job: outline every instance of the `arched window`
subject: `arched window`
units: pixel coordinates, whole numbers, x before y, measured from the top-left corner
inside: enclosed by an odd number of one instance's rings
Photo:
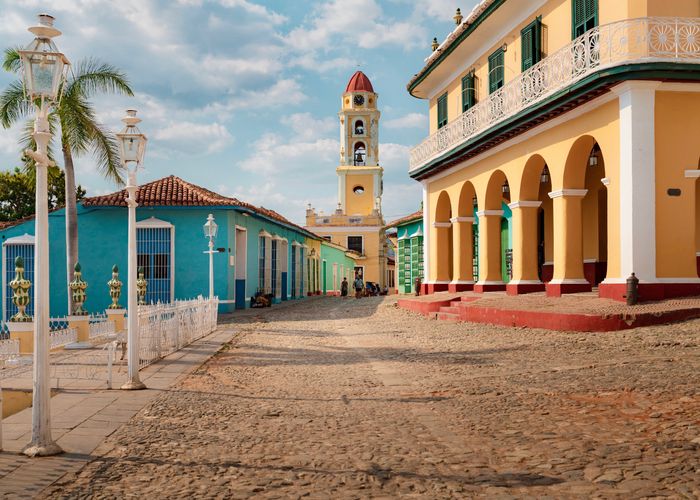
[[[354,134],[357,135],[364,135],[364,124],[362,120],[357,120],[354,125]]]
[[[366,150],[364,142],[357,142],[354,147],[354,153],[353,157],[354,161],[354,165],[359,166],[365,166]]]

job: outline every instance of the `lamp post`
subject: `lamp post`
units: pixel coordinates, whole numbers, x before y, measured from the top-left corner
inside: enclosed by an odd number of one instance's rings
[[[218,225],[215,223],[213,215],[209,214],[206,222],[203,227],[205,236],[209,241],[208,246],[209,250],[204,253],[209,253],[209,299],[214,299],[213,267],[214,241],[216,237],[218,229]]]
[[[120,388],[126,390],[136,390],[145,388],[139,377],[139,327],[137,293],[137,250],[136,215],[135,211],[138,204],[136,199],[137,187],[137,171],[143,161],[147,139],[145,135],[140,132],[136,125],[141,121],[136,115],[136,110],[127,110],[126,115],[122,120],[126,127],[117,135],[121,162],[128,174],[126,189],[128,194],[127,202],[128,208],[128,262],[127,279],[128,285],[127,292],[128,336],[127,340],[128,352],[128,381]],[[131,163],[132,168],[128,168]]]
[[[47,14],[39,14],[39,24],[28,29],[36,38],[24,49],[19,51],[22,65],[25,96],[38,107],[32,135],[36,144],[36,150],[26,150],[24,154],[34,160],[36,169],[35,228],[35,254],[34,258],[35,274],[35,316],[34,321],[32,431],[31,441],[22,452],[29,456],[46,456],[62,453],[61,448],[52,440],[50,419],[49,352],[49,253],[47,183],[47,168],[55,164],[48,157],[48,144],[51,138],[49,123],[50,108],[58,102],[69,61],[57,48],[52,39],[62,33],[53,26],[54,18]]]

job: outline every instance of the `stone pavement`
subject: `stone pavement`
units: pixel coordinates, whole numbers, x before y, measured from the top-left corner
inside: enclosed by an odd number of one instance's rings
[[[220,328],[213,333],[154,364],[143,369],[140,374],[148,389],[143,391],[97,390],[85,387],[90,383],[104,386],[103,382],[82,380],[83,388],[75,388],[75,383],[69,383],[69,389],[63,390],[51,399],[52,425],[52,435],[66,453],[60,456],[32,459],[18,454],[31,438],[31,407],[5,419],[2,423],[4,452],[0,452],[0,495],[4,498],[31,498],[68,472],[76,472],[93,458],[92,453],[102,454],[98,447],[107,437],[130,420],[145,406],[151,402],[185,375],[195,370],[227,342],[231,339],[233,332],[230,328]],[[115,376],[114,387],[118,388],[125,379],[123,372]],[[81,353],[75,353],[71,359],[80,358]]]
[[[271,308],[232,317],[241,332],[211,360],[155,400],[105,441],[100,455],[76,474],[69,474],[41,494],[46,498],[84,496],[121,497],[196,498],[377,498],[415,497],[426,498],[582,498],[700,497],[700,320],[668,326],[600,334],[584,334],[438,322],[395,308],[395,298],[313,298],[286,308]]]

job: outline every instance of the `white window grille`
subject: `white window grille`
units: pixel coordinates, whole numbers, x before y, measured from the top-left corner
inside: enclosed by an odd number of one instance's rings
[[[174,286],[174,228],[170,223],[152,218],[137,223],[137,253],[138,267],[143,268],[144,276],[148,283],[145,300],[146,304],[169,303],[173,300]]]

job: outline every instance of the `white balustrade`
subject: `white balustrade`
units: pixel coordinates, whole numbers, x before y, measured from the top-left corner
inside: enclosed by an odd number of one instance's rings
[[[516,77],[414,147],[410,153],[410,172],[418,169],[445,152],[475,137],[501,122],[538,103],[600,70],[629,64],[649,62],[663,62],[700,64],[700,18],[662,18],[650,17],[625,20],[597,27],[585,33]]]
[[[89,338],[91,339],[109,335],[115,334],[115,322],[108,320],[100,320],[89,323]]]
[[[200,297],[196,299],[175,302],[168,304],[159,304],[139,307],[139,330],[140,334],[139,347],[139,369],[143,368],[166,356],[207,335],[216,329],[217,322],[218,298],[211,299]]]
[[[63,329],[51,331],[49,335],[50,349],[58,348],[70,343],[77,342],[78,337],[76,328],[66,328]]]

